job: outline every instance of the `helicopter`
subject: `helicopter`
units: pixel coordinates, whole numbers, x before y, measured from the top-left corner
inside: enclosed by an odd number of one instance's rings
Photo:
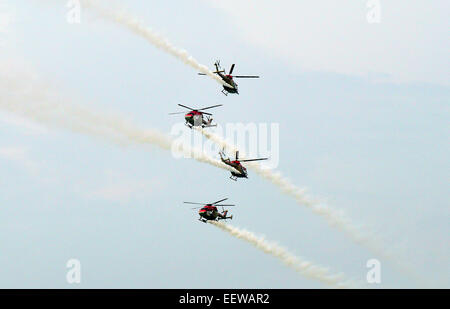
[[[229,210],[224,210],[224,206],[230,207],[231,206],[236,206],[232,204],[218,204],[220,203],[228,199],[229,198],[225,198],[218,201],[211,203],[206,203],[186,202],[182,202],[186,204],[204,205],[201,207],[196,207],[191,209],[200,209],[198,213],[200,217],[199,221],[206,223],[208,222],[206,221],[218,221],[222,220],[231,219],[234,217],[232,215],[227,217],[228,211]],[[222,208],[222,212],[218,212],[217,206],[221,206]]]
[[[236,170],[238,171],[238,173],[231,171],[231,174],[230,179],[237,181],[237,178],[248,178],[248,174],[247,169],[243,166],[242,166],[241,162],[246,162],[255,161],[266,160],[269,158],[261,158],[253,159],[239,160],[239,151],[236,151],[235,155],[235,159],[236,160],[232,161],[228,158],[224,158],[225,156],[224,149],[222,149],[222,150],[219,154],[222,162],[232,167]]]
[[[214,63],[216,70],[214,73],[220,76],[221,78],[227,85],[223,85],[224,90],[223,88],[222,92],[224,95],[228,95],[228,93],[234,93],[239,94],[238,90],[238,86],[237,83],[232,79],[235,78],[259,78],[259,76],[253,76],[237,75],[233,76],[232,74],[234,70],[235,64],[232,64],[228,74],[220,67],[220,61],[218,60]],[[200,75],[207,75],[204,73],[197,73]]]
[[[190,111],[185,114],[186,126],[187,126],[192,129],[193,127],[197,127],[201,126],[202,128],[209,127],[213,127],[218,125],[212,125],[212,114],[202,111],[204,110],[222,106],[222,104],[218,105],[211,106],[199,109],[194,109],[190,107],[181,104],[177,104],[180,106],[190,110]],[[181,114],[186,112],[175,112],[168,115],[170,115]],[[208,115],[204,118],[203,115]]]

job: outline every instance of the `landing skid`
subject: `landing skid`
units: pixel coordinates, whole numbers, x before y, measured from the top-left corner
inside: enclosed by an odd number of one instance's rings
[[[237,181],[237,177],[235,176],[230,176],[230,180],[231,178],[232,180]]]
[[[224,89],[223,88],[222,93],[226,96],[228,96],[228,92]]]

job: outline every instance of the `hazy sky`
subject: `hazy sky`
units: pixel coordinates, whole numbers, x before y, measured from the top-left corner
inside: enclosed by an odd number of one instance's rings
[[[240,95],[222,96],[219,85],[134,34],[83,9],[80,24],[68,24],[66,1],[46,1],[2,0],[0,7],[0,62],[15,62],[32,69],[57,92],[75,103],[108,113],[118,114],[142,127],[168,131],[183,118],[167,115],[178,110],[177,103],[195,107],[223,104],[214,114],[217,123],[279,123],[280,171],[312,195],[327,199],[329,206],[344,210],[358,226],[369,227],[395,254],[392,262],[351,241],[347,236],[249,170],[249,179],[232,182],[227,171],[186,159],[175,160],[170,153],[151,146],[118,145],[102,139],[45,126],[0,109],[0,288],[324,288],[321,284],[302,277],[273,258],[211,226],[199,223],[196,212],[183,205],[182,201],[213,201],[227,196],[234,203],[232,224],[262,234],[298,255],[364,282],[367,259],[379,258],[382,269],[382,287],[416,287],[430,282],[439,287],[450,287],[448,163],[449,151],[449,84],[448,1],[381,1],[380,23],[368,23],[366,0],[343,4],[339,1],[228,1],[117,1],[176,45],[184,48],[200,62],[211,67],[216,58],[226,67],[236,62],[235,74],[262,75],[259,80],[239,80]],[[66,262],[73,257],[81,261],[82,281],[78,286],[66,283]],[[395,264],[409,263],[422,279],[409,278]]]

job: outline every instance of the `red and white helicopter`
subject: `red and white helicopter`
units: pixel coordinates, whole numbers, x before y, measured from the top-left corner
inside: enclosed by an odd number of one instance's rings
[[[190,111],[185,114],[186,125],[190,128],[195,127],[203,127],[201,128],[209,127],[213,127],[218,125],[212,125],[212,115],[211,113],[203,112],[203,110],[205,110],[221,106],[223,104],[211,106],[199,109],[194,109],[190,107],[181,104],[177,104],[180,106],[190,110]],[[181,114],[186,112],[175,112],[168,115],[170,115]],[[204,115],[208,115],[205,118]]]
[[[212,221],[218,221],[222,220],[231,219],[234,217],[232,215],[227,217],[228,211],[229,210],[224,210],[224,206],[230,207],[236,205],[232,204],[218,204],[220,203],[228,199],[229,198],[225,198],[220,200],[213,203],[206,203],[186,202],[182,202],[186,204],[204,205],[200,207],[191,208],[194,209],[199,209],[198,213],[200,217],[199,221],[206,223],[211,220]],[[217,206],[223,207],[222,208],[222,212],[218,212]]]

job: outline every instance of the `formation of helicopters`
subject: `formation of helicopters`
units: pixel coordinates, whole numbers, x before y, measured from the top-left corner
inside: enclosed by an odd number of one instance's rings
[[[190,111],[187,111],[170,113],[170,115],[181,114],[185,114],[185,125],[191,129],[195,127],[207,128],[216,126],[218,125],[212,123],[212,114],[204,111],[206,110],[222,106],[222,104],[205,107],[197,109],[180,104],[177,105]],[[203,205],[192,209],[199,209],[198,213],[200,217],[199,221],[206,223],[209,221],[216,221],[232,219],[232,215],[228,216],[228,210],[223,209],[226,207],[236,206],[232,204],[219,204],[229,198],[225,198],[212,203],[183,202],[187,204]],[[224,82],[222,93],[227,96],[230,93],[235,94],[239,94],[237,83],[234,80],[234,78],[259,78],[259,76],[251,75],[232,75],[236,64],[232,64],[228,73],[228,74],[220,67],[220,61],[216,61],[214,65],[216,69],[213,73],[217,74]],[[269,158],[260,158],[239,160],[239,151],[236,151],[234,160],[227,158],[223,149],[219,154],[220,158],[223,163],[235,169],[231,173],[230,179],[237,181],[238,178],[248,178],[248,174],[247,169],[241,163],[245,162],[266,160]],[[222,207],[222,211],[220,212],[217,207]],[[207,75],[203,73],[197,73],[200,75]]]

